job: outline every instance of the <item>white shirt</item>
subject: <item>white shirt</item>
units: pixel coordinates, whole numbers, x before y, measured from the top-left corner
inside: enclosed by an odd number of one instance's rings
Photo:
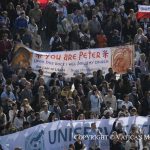
[[[123,101],[122,100],[121,106],[121,108],[124,104],[128,110],[130,108],[128,107],[133,107],[133,106],[132,102],[128,101],[127,102]]]
[[[40,119],[42,119],[45,123],[47,121],[50,113],[50,111],[44,112],[46,111],[41,111],[40,114]]]
[[[116,96],[112,95],[112,97],[111,97],[108,95],[107,94],[104,98],[105,104],[107,103],[105,102],[110,102],[111,104],[112,109],[113,107],[113,110],[116,110],[117,108]]]
[[[14,126],[18,129],[23,128],[23,122],[27,120],[24,118],[26,117],[22,118],[15,117],[14,122]]]
[[[38,27],[35,23],[35,26],[30,23],[29,25],[28,23],[28,30],[33,33],[36,33],[38,31]]]
[[[9,110],[9,121],[12,122],[13,122],[13,120],[15,116],[15,114],[19,113],[18,112],[18,111],[17,109],[14,113],[14,110]]]
[[[49,44],[51,47],[54,41],[54,37],[51,37]],[[61,38],[59,37],[60,42],[62,42]]]
[[[100,111],[102,101],[103,101],[101,97],[99,96],[92,95],[90,96],[91,108],[91,112],[99,113]]]

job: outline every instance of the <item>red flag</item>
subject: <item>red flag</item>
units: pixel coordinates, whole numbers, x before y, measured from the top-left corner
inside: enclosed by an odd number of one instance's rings
[[[49,2],[54,1],[52,0],[38,0],[38,2],[41,8],[45,8],[46,6]]]
[[[144,5],[138,5],[138,11],[136,15],[137,19],[148,18],[150,18],[150,6]]]

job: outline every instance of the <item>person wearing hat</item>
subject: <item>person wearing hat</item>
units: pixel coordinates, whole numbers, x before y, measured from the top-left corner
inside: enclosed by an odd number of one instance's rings
[[[110,119],[113,113],[111,110],[105,110],[101,119]]]

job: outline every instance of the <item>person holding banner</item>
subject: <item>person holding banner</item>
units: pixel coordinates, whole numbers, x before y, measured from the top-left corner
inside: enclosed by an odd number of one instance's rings
[[[100,150],[100,142],[97,138],[96,140],[96,137],[101,135],[100,131],[97,129],[96,124],[97,123],[92,123],[91,126],[91,131],[89,133],[90,136],[93,135],[93,139],[91,136],[89,143],[89,150]]]

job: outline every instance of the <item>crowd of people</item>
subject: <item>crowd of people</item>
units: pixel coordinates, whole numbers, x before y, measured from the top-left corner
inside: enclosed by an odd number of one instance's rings
[[[0,2],[0,93],[0,135],[4,135],[12,133],[47,122],[53,122],[57,120],[79,120],[99,118],[105,119],[132,116],[149,116],[150,114],[150,26],[150,19],[146,18],[137,21],[136,14],[138,8],[138,4],[149,5],[150,0],[80,0],[59,0],[51,1],[41,7],[36,0],[4,0]],[[52,73],[47,83],[45,80],[42,68],[36,75],[30,65],[28,68],[13,68],[11,65],[14,47],[19,43],[38,51],[42,51],[43,42],[48,41],[48,51],[76,50],[90,48],[99,48],[123,45],[127,43],[131,43],[135,45],[136,58],[134,68],[128,68],[126,73],[123,74],[118,78],[111,67],[106,75],[102,74],[101,66],[94,71],[92,77],[88,77],[83,72],[67,80],[62,74]],[[150,141],[139,141],[135,139],[125,141],[117,138],[110,142],[111,150],[139,150],[141,147],[145,150],[150,150]],[[113,127],[112,134],[117,137],[126,134],[120,123],[116,125],[117,119]],[[75,143],[68,146],[69,150],[80,150],[85,148],[85,146],[79,137]],[[143,133],[135,124],[131,129],[130,134],[136,136]],[[96,144],[92,145],[91,150],[99,149]],[[97,129],[93,123],[90,128]]]

